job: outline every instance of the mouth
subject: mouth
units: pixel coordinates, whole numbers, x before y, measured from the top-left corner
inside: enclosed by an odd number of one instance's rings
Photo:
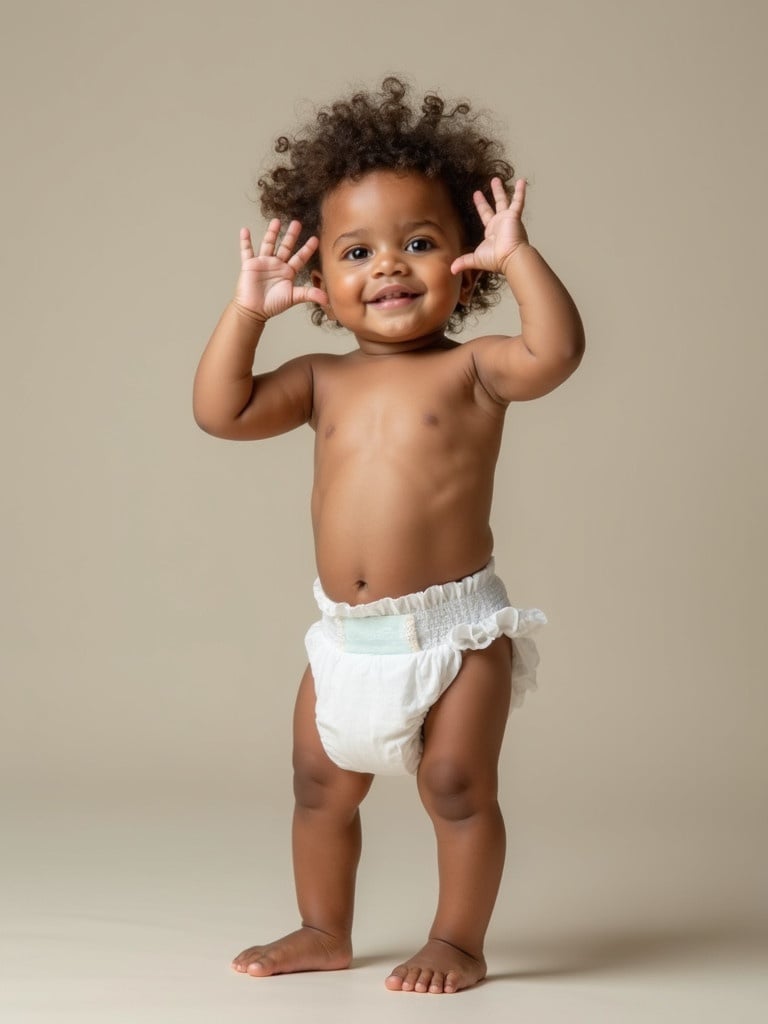
[[[407,288],[399,286],[385,286],[379,290],[367,304],[385,308],[402,306],[407,304],[418,296],[419,294]]]

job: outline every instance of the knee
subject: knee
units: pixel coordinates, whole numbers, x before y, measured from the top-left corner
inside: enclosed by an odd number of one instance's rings
[[[344,771],[331,762],[323,752],[310,750],[295,750],[293,758],[293,788],[297,810],[324,812],[341,819],[351,818],[356,813],[370,786],[371,778]]]
[[[472,817],[490,805],[496,805],[496,780],[485,778],[465,765],[448,758],[442,758],[422,762],[419,774],[419,792],[429,817],[452,821],[460,821]]]
[[[296,804],[300,807],[308,809],[319,809],[327,805],[332,793],[332,774],[325,759],[312,753],[298,750],[294,751],[293,762],[293,787]]]

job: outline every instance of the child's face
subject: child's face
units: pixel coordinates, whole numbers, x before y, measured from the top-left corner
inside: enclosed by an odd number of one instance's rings
[[[463,252],[460,223],[445,185],[416,173],[399,173],[389,170],[375,170],[356,181],[344,181],[325,197],[322,207],[319,255],[321,270],[313,272],[313,282],[327,291],[331,316],[355,334],[362,348],[373,353],[406,343],[406,349],[423,346],[443,336],[444,327],[459,301],[468,302],[474,282],[473,273],[451,274],[451,263]]]

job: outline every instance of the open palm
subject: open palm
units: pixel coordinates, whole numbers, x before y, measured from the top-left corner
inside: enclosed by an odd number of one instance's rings
[[[523,179],[517,180],[513,195],[510,200],[500,179],[495,176],[490,183],[495,205],[495,211],[481,191],[475,192],[473,197],[476,208],[485,228],[485,238],[473,252],[463,255],[453,262],[451,269],[454,274],[469,269],[503,273],[507,262],[519,246],[528,242],[528,237],[521,219],[525,201],[526,183]]]
[[[295,305],[305,302],[315,302],[326,305],[328,301],[325,291],[311,286],[296,286],[295,280],[318,247],[318,239],[313,236],[294,253],[294,249],[301,230],[300,221],[291,221],[282,239],[278,242],[281,226],[280,220],[276,218],[271,221],[264,235],[257,256],[254,252],[250,231],[242,227],[240,234],[241,271],[236,290],[235,301],[259,318],[267,319],[276,316]]]

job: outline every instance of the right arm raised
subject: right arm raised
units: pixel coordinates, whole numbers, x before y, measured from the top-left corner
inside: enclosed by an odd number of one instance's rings
[[[300,222],[292,221],[279,245],[280,220],[272,220],[262,242],[258,256],[254,256],[250,235],[247,229],[241,229],[241,272],[234,301],[227,306],[202,356],[195,378],[193,398],[193,412],[199,427],[215,436],[235,440],[260,439],[287,431],[307,421],[312,411],[312,374],[310,357],[299,357],[271,372],[252,376],[255,351],[267,320],[296,304],[308,301],[327,303],[327,297],[319,288],[294,286],[295,277],[317,248],[317,239],[313,237],[291,256],[300,231]]]

